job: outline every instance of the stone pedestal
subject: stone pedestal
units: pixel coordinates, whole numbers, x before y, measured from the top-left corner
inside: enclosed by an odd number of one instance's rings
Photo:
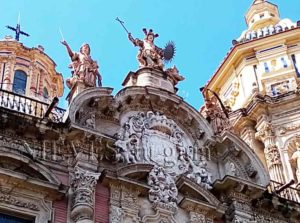
[[[150,68],[142,68],[135,72],[129,72],[129,73],[126,77],[122,85],[125,87],[136,86],[149,86],[159,88],[168,91],[175,94],[176,90],[173,84],[172,79],[168,76],[166,72]]]
[[[83,82],[82,81],[78,81],[72,88],[66,98],[68,100],[69,104],[70,104],[73,99],[81,92],[87,88]]]

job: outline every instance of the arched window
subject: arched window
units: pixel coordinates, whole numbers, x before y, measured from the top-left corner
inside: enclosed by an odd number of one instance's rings
[[[13,84],[13,92],[20,94],[25,94],[27,78],[27,76],[25,72],[20,70],[16,70],[15,72]]]
[[[43,96],[46,100],[47,99],[49,98],[49,94],[47,89],[48,88],[44,87],[43,92]]]

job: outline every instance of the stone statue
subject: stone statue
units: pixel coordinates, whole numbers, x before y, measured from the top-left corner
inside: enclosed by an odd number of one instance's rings
[[[298,183],[300,183],[300,143],[298,142],[296,142],[296,150],[293,154],[291,158],[291,160],[295,160],[296,162],[296,175]]]
[[[143,31],[145,35],[145,39],[143,40],[138,39],[137,37],[135,40],[129,32],[128,36],[129,40],[136,46],[140,48],[137,57],[140,67],[148,67],[155,68],[161,70],[163,70],[164,65],[163,64],[163,49],[162,49],[158,47],[154,44],[154,39],[158,37],[159,36],[158,34],[154,34],[152,29],[151,28],[148,32],[144,27]]]
[[[174,86],[178,84],[179,81],[183,81],[185,78],[179,74],[179,71],[175,65],[171,68],[169,68],[166,70],[166,74],[170,77],[172,81]]]
[[[237,175],[237,170],[235,164],[232,162],[228,162],[227,165],[226,170],[228,175],[235,176]]]
[[[95,114],[93,114],[90,116],[91,117],[86,120],[84,125],[89,128],[94,129],[95,129]]]
[[[98,86],[102,86],[102,79],[100,74],[98,70],[98,66],[97,62],[92,59],[90,55],[90,46],[86,43],[81,46],[80,51],[81,52],[77,53],[73,52],[65,40],[60,42],[65,46],[70,57],[72,62],[69,66],[72,70],[72,77],[66,80],[66,82],[67,86],[71,89],[78,81],[83,82],[86,87],[96,87],[96,79],[98,79]]]
[[[215,134],[217,135],[221,134],[224,130],[229,130],[231,126],[230,127],[230,122],[228,117],[227,117],[225,113],[222,109],[220,105],[215,96],[213,96],[209,98],[208,94],[204,94],[205,104],[204,111],[204,115],[211,125]],[[229,111],[226,107],[227,112]]]
[[[207,170],[207,164],[205,156],[202,155],[200,158],[200,161],[198,165],[195,164],[191,159],[192,158],[188,158],[190,166],[190,170],[188,174],[187,173],[187,177],[193,180],[198,184],[202,186],[206,189],[212,189],[211,185],[212,183],[212,177],[211,173]]]

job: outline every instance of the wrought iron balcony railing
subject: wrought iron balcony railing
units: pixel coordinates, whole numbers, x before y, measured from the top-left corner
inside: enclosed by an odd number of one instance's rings
[[[0,89],[0,107],[17,112],[25,114],[36,117],[42,119],[44,118],[47,110],[48,110],[49,106],[47,103],[27,97],[23,95],[17,94],[16,93]],[[66,110],[54,106],[50,113],[48,117],[52,122],[57,122],[55,123],[62,122],[62,121],[65,111]]]
[[[293,186],[289,186],[283,190],[282,190],[278,193],[276,193],[278,196],[287,200],[294,201],[292,202],[300,203],[300,190],[295,187],[297,186],[291,185]],[[272,193],[278,191],[278,187],[279,188],[285,185],[283,184],[278,182],[272,181],[270,182],[269,191]]]

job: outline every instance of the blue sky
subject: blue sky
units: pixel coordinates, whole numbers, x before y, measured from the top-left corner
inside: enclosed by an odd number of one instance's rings
[[[121,18],[134,37],[143,38],[142,28],[151,28],[161,36],[156,39],[156,45],[163,47],[170,39],[176,43],[177,51],[175,59],[167,67],[175,64],[186,79],[178,85],[180,95],[189,103],[198,110],[203,100],[198,88],[204,85],[217,68],[230,48],[232,39],[237,38],[246,27],[244,15],[253,0],[217,0],[213,1],[199,0],[106,0],[53,0],[49,1],[35,0],[0,0],[0,38],[13,33],[5,28],[6,25],[15,25],[20,11],[21,15],[21,27],[32,36],[28,37],[21,37],[21,42],[30,47],[41,45],[45,48],[45,52],[57,63],[57,71],[62,73],[66,79],[71,74],[68,65],[70,61],[64,47],[60,43],[59,27],[61,27],[63,34],[73,51],[78,51],[83,42],[90,43],[92,56],[99,64],[104,86],[113,87],[115,93],[122,88],[121,84],[129,71],[134,71],[139,67],[136,59],[137,49],[128,41],[126,33],[115,19],[117,17]],[[271,2],[279,6],[281,18],[289,18],[293,21],[300,20],[300,0],[272,0]],[[70,90],[65,86],[65,95],[60,100],[60,105],[66,107],[65,97]]]

